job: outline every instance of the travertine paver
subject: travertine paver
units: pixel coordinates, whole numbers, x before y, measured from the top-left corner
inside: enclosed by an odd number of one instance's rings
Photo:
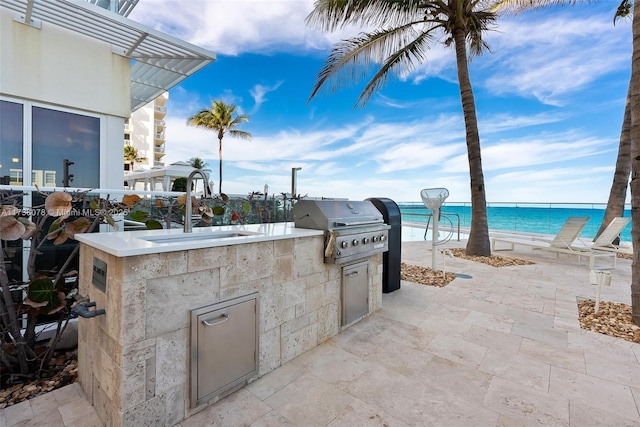
[[[5,419],[7,426],[13,426],[28,420],[34,419],[34,413],[32,409],[31,405],[29,401],[25,401],[12,406],[7,408],[3,410]]]
[[[575,427],[592,426],[640,426],[640,345],[580,329],[577,319],[577,298],[594,298],[595,288],[588,283],[588,267],[577,263],[575,257],[551,257],[525,250],[521,252],[500,254],[535,260],[536,265],[502,268],[495,268],[459,259],[447,259],[447,270],[464,275],[443,289],[403,282],[400,290],[383,296],[383,308],[324,343],[179,424],[183,427],[199,427],[205,425],[297,426],[417,426],[421,425],[472,426],[519,426],[552,425]],[[76,384],[0,411],[0,427],[21,425],[74,426],[98,426],[97,415]],[[610,288],[603,288],[602,300],[630,303],[630,260],[619,260]],[[430,267],[430,246],[427,241],[403,244],[403,261]],[[42,413],[48,414],[47,423],[43,422]]]
[[[531,358],[521,354],[506,354],[497,350],[490,349],[479,368],[481,371],[528,386],[544,391],[549,391],[549,378],[551,366],[548,364]]]
[[[348,406],[355,402],[354,396],[327,382],[311,373],[307,373],[265,400],[265,403],[296,425],[325,426],[335,418]]]
[[[540,390],[495,376],[493,379],[482,406],[484,406],[526,424],[565,426],[569,426],[569,400],[560,396],[556,396]]]
[[[606,411],[612,412],[629,419],[638,419],[639,415],[630,387],[625,385],[578,373],[565,369],[552,366],[551,369],[549,393],[558,397],[562,396],[567,398],[571,401],[590,405]]]

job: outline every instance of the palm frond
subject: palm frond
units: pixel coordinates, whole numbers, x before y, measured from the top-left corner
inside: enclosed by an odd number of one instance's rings
[[[635,4],[630,0],[622,0],[617,9],[614,15],[613,23],[615,24],[618,18],[627,18],[632,17],[633,9]]]
[[[497,14],[488,9],[497,0],[317,0],[313,11],[307,18],[307,23],[326,31],[331,31],[349,24],[358,25],[375,29],[362,31],[358,36],[336,43],[318,75],[308,101],[318,94],[322,87],[334,92],[345,85],[357,84],[367,76],[374,67],[380,67],[368,83],[358,99],[356,106],[364,106],[371,96],[386,83],[389,72],[408,73],[427,60],[427,53],[430,43],[436,40],[434,32],[441,30],[446,37],[443,42],[446,46],[450,45],[455,32],[463,32],[472,57],[488,50],[490,46],[481,38],[497,18]]]
[[[400,25],[416,17],[429,1],[418,0],[318,0],[314,4],[314,9],[305,20],[308,26],[327,32],[331,32],[349,25],[369,27],[391,27]]]
[[[340,88],[353,84],[357,84],[368,75],[374,64],[388,62],[393,55],[398,54],[398,59],[403,59],[402,64],[410,70],[415,66],[411,58],[415,59],[419,63],[426,60],[426,49],[417,49],[419,44],[411,44],[421,36],[414,28],[415,22],[411,22],[402,26],[386,30],[381,30],[370,33],[362,33],[358,36],[341,42],[335,45],[321,70],[318,74],[316,83],[309,98],[310,101],[328,81],[332,81],[329,90],[333,92]],[[423,33],[428,39],[435,26]],[[403,53],[413,50],[413,57],[401,55]]]
[[[247,140],[251,140],[252,136],[249,132],[239,130],[235,129],[230,129],[229,131],[230,135],[236,138]]]
[[[517,14],[522,13],[528,10],[546,8],[557,6],[572,6],[578,3],[591,3],[593,0],[498,0],[491,8],[492,12],[511,14]]]
[[[249,122],[249,117],[245,115],[234,115],[236,109],[236,105],[226,104],[222,101],[213,101],[212,105],[210,109],[203,109],[187,119],[187,125],[198,127],[208,130],[213,130],[218,132],[220,139],[226,132],[231,131],[243,123]]]
[[[389,72],[393,71],[397,73],[400,71],[405,72],[409,72],[415,67],[416,63],[423,63],[426,59],[426,53],[429,47],[429,44],[432,38],[431,33],[425,32],[418,36],[411,42],[391,55],[370,80],[363,90],[356,103],[356,107],[364,107],[373,94],[383,87],[386,83]]]

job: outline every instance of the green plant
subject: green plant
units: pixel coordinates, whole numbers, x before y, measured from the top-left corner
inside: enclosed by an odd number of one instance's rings
[[[175,179],[172,186],[171,191],[181,192],[185,192],[187,188],[187,178],[181,177]]]
[[[68,322],[77,291],[75,287],[69,289],[66,285],[67,279],[77,277],[76,264],[79,247],[75,244],[54,268],[44,268],[38,261],[47,250],[62,246],[77,234],[95,231],[99,224],[109,224],[116,227],[112,214],[127,209],[125,205],[100,198],[89,199],[86,192],[73,193],[55,192],[47,195],[37,192],[32,193],[33,200],[44,200],[43,204],[28,208],[20,206],[25,193],[13,193],[2,191],[0,195],[0,236],[2,247],[0,254],[0,364],[7,374],[7,382],[11,383],[42,376],[48,366],[57,344]],[[26,280],[22,280],[22,273],[18,279],[10,280],[7,269],[11,262],[6,262],[5,252],[10,248],[8,243],[23,240],[26,251]],[[35,330],[39,320],[45,317],[58,323],[56,330],[44,352],[36,351],[37,335]],[[22,252],[22,245],[17,246]]]

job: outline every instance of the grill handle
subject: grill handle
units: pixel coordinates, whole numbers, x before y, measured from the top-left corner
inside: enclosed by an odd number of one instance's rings
[[[371,225],[375,224],[384,223],[384,220],[380,219],[380,220],[355,221],[351,222],[337,222],[339,221],[334,222],[334,226],[337,227],[359,226],[362,225]]]
[[[202,320],[202,323],[206,326],[214,326],[221,323],[225,322],[229,319],[229,315],[226,313],[224,313],[218,317],[219,320],[212,322],[213,319],[206,320]]]

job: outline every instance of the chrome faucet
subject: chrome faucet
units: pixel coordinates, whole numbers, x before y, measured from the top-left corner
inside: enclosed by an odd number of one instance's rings
[[[205,173],[201,169],[196,169],[188,176],[186,184],[186,194],[185,209],[184,232],[188,233],[192,232],[192,214],[191,191],[191,187],[194,176],[199,174],[203,180],[204,186],[204,198],[211,198],[211,191],[209,187],[208,179]]]

